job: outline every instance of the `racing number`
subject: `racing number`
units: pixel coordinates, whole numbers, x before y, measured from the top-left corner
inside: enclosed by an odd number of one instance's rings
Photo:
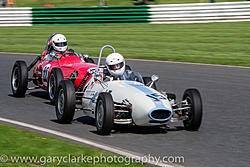
[[[51,64],[46,65],[43,69],[42,76],[42,77],[44,85],[47,86],[48,74],[48,72],[50,68]]]

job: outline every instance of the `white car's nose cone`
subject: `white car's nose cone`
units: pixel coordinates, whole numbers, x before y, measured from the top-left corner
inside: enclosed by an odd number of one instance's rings
[[[114,101],[118,102],[122,102],[122,100],[127,99],[132,105],[132,114],[133,122],[137,125],[145,126],[152,125],[152,123],[155,125],[163,123],[165,123],[170,119],[171,119],[173,112],[172,113],[172,108],[167,98],[155,90],[151,88],[147,87],[141,83],[133,81],[126,81],[122,80],[124,81],[115,81],[109,82],[110,89],[112,86],[112,91],[111,93],[114,99]]]

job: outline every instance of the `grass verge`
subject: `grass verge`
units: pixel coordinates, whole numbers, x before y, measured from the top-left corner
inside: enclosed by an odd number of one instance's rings
[[[222,64],[233,65],[250,66],[250,22],[236,22],[234,23],[217,23],[195,24],[174,24],[156,25],[144,24],[94,25],[70,26],[44,26],[22,27],[0,27],[0,34],[1,38],[0,45],[0,52],[42,53],[49,35],[56,32],[65,34],[67,38],[69,47],[83,53],[88,53],[90,56],[97,57],[102,46],[108,44],[114,46],[116,50],[127,58],[176,61],[187,62],[201,63]]]
[[[20,7],[39,7],[43,6],[47,4],[54,5],[58,7],[65,6],[97,6],[100,4],[100,0],[16,0],[16,2],[15,6]],[[156,0],[154,1],[149,1],[151,5],[160,4],[173,4],[192,3],[201,3],[199,2],[208,3],[211,1],[209,0]],[[130,0],[105,0],[107,6],[126,5],[134,5],[132,4],[136,1]],[[214,0],[217,2],[234,2],[241,1],[243,0]],[[143,0],[139,0],[137,1],[141,1]]]
[[[94,165],[94,157],[113,157],[116,155],[99,150],[97,150],[84,146],[68,143],[52,137],[43,136],[32,133],[9,126],[1,124],[0,125],[0,166],[9,167],[36,167],[45,166],[52,167],[57,166],[64,167],[68,166],[72,167],[89,166],[97,166],[101,167],[108,166],[128,166],[137,167],[142,165],[134,163],[129,164],[128,159],[122,163],[118,163],[118,158],[116,160],[117,163],[114,162],[110,163],[98,163]],[[23,157],[23,163],[21,163],[21,158],[17,164],[15,160],[18,157]],[[88,157],[93,157],[92,161],[87,160]],[[33,157],[33,163],[29,160]],[[63,163],[63,157],[66,157]],[[85,157],[84,161],[81,157]],[[7,160],[6,163],[1,162]],[[35,163],[35,158],[37,158]],[[118,154],[116,157],[119,157]],[[62,158],[60,162],[60,158]]]

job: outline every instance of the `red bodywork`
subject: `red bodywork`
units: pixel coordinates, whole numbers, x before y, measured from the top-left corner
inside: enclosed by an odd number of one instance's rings
[[[74,81],[74,84],[75,88],[78,88],[80,83],[86,75],[87,74],[87,70],[94,67],[97,67],[97,65],[89,63],[86,63],[83,58],[79,57],[71,52],[69,57],[67,53],[59,59],[54,61],[44,59],[46,55],[47,51],[45,51],[42,56],[42,59],[35,65],[33,73],[33,78],[35,78],[34,83],[38,86],[46,90],[48,90],[48,81],[50,74],[51,70],[54,68],[60,68],[63,74],[64,78],[65,79],[69,79],[72,74],[72,73],[77,71],[78,73],[77,77]],[[93,77],[92,76],[87,79],[89,80]]]

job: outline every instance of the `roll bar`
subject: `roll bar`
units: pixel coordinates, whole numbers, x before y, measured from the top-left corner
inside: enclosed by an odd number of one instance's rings
[[[47,41],[46,47],[45,50],[49,49],[48,48],[48,45],[50,41],[54,36],[58,34],[59,33],[52,33],[54,34],[50,35]]]
[[[106,45],[101,48],[98,60],[97,68],[99,69],[102,55],[103,50],[106,48],[111,48],[113,51],[113,53],[116,53],[114,47],[113,47],[110,45]]]

